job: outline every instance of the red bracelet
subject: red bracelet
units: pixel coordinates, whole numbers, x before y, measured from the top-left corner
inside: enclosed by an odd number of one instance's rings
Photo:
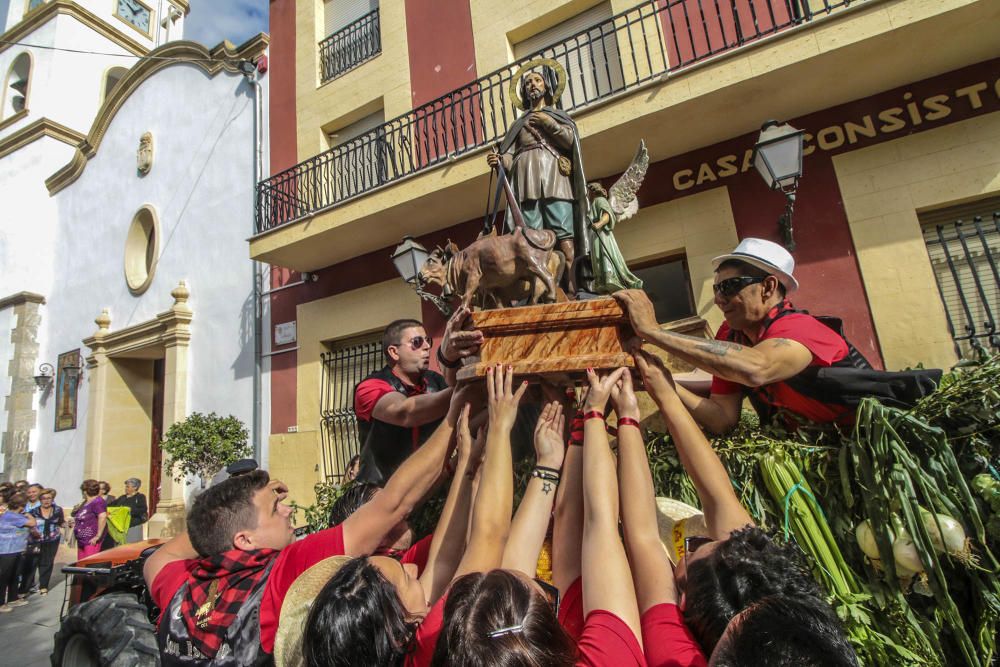
[[[599,419],[604,420],[605,416],[603,412],[594,410],[596,411],[592,411],[586,412],[583,416],[583,420],[585,421],[596,418]]]
[[[617,420],[617,425],[619,428],[626,425],[631,426],[638,428],[641,428],[639,421],[633,418],[629,417],[619,417]]]

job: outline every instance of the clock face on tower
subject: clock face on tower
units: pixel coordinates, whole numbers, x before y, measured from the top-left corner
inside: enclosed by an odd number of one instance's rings
[[[144,34],[148,35],[150,31],[151,9],[138,0],[117,0],[116,15],[123,20],[131,25]]]

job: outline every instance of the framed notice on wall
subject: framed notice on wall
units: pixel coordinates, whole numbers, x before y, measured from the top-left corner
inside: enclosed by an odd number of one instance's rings
[[[56,378],[55,431],[71,430],[77,428],[77,415],[78,389],[81,370],[81,359],[80,350],[78,349],[58,355]]]

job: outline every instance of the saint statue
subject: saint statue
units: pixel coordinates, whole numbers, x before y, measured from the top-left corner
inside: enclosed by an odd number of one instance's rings
[[[560,64],[551,59],[535,59],[522,66],[511,82],[511,98],[515,106],[524,111],[513,123],[500,144],[499,152],[490,154],[486,159],[493,169],[500,165],[508,174],[514,195],[519,204],[526,225],[534,229],[550,229],[556,233],[557,249],[565,256],[564,289],[571,298],[576,292],[576,277],[573,268],[574,257],[585,257],[589,251],[589,240],[586,231],[588,206],[578,130],[573,120],[557,104],[566,84],[566,73]],[[509,230],[514,230],[509,209],[506,222]]]
[[[636,193],[641,185],[648,167],[648,155],[643,141],[629,167],[611,188],[611,194],[598,182],[588,183],[588,191],[591,197],[589,213],[590,255],[593,277],[593,291],[598,294],[609,294],[626,289],[641,289],[644,283],[628,269],[613,233],[616,224],[633,216],[639,210]]]

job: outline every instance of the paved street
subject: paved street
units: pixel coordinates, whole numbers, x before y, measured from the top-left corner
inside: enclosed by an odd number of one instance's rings
[[[57,557],[49,594],[43,597],[36,595],[31,596],[29,605],[16,608],[11,613],[0,614],[0,647],[4,647],[0,656],[0,664],[30,667],[48,665],[53,646],[53,636],[58,629],[60,609],[64,596],[65,588],[63,576],[60,572],[62,566],[75,560],[76,550],[61,546]]]

